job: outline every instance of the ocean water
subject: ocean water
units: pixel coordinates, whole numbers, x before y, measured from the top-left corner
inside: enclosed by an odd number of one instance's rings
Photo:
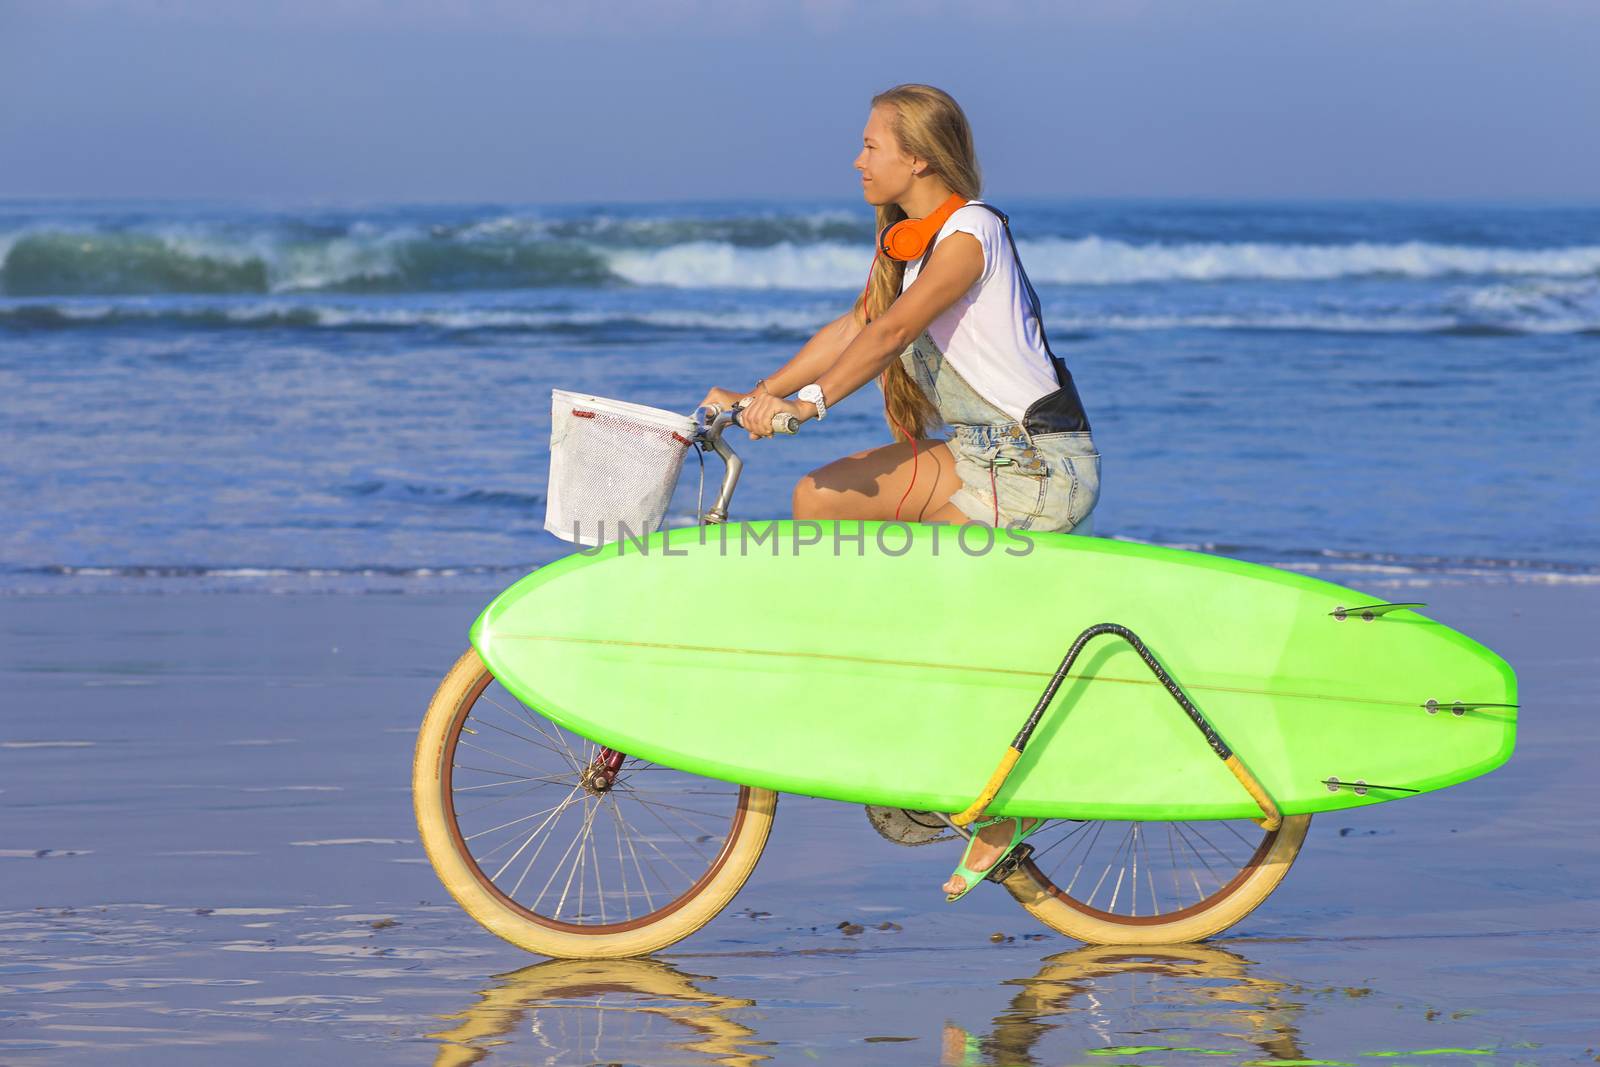
[[[567,388],[689,413],[708,387],[748,388],[851,302],[870,264],[872,214],[861,201],[551,206],[502,204],[301,206],[0,200],[0,592],[494,589],[572,548],[543,531],[551,388]],[[1465,581],[1600,582],[1600,206],[1022,201],[998,193],[1043,300],[1054,348],[1073,368],[1105,459],[1097,534],[1178,545],[1314,572],[1337,581],[1357,572],[1399,585]],[[787,516],[791,486],[810,468],[889,439],[876,386],[867,385],[793,439],[733,442],[747,462],[732,517]],[[691,455],[668,522],[694,522],[699,468]]]

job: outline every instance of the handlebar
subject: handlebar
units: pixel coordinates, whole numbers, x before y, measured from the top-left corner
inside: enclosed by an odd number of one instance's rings
[[[742,401],[737,401],[724,412],[721,406],[716,404],[704,405],[704,409],[710,421],[707,430],[713,429],[725,413],[733,424],[744,428],[739,415],[743,405]],[[776,412],[772,417],[772,433],[777,434],[793,435],[797,432],[800,421],[791,414],[784,412]]]
[[[726,470],[715,504],[700,517],[703,524],[726,523],[732,495],[743,465],[741,460],[721,435],[729,424],[743,426],[738,417],[743,406],[742,398],[726,409],[717,404],[703,405],[695,410],[695,440],[702,448],[717,453],[725,462]],[[774,434],[795,434],[800,421],[789,413],[779,412],[773,415],[772,426]]]

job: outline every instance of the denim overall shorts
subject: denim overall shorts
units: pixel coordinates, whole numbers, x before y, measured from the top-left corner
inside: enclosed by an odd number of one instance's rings
[[[955,458],[955,470],[962,484],[949,500],[970,519],[1004,529],[1087,534],[1093,532],[1091,515],[1099,496],[1101,458],[1088,430],[1037,431],[1031,431],[978,394],[947,360],[926,331],[900,354],[902,364],[953,431],[947,444]]]

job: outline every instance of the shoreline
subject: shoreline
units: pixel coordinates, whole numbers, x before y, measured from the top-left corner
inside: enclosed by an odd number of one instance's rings
[[[313,596],[378,595],[481,595],[485,602],[520,578],[569,554],[597,555],[597,549],[561,542],[545,557],[518,564],[384,566],[170,565],[68,565],[12,570],[0,586],[0,600],[32,597],[234,595]],[[1479,557],[1414,557],[1378,551],[1366,553],[1327,549],[1294,553],[1241,550],[1247,547],[1149,541],[1124,536],[1102,535],[1106,541],[1179,550],[1288,571],[1350,588],[1390,588],[1563,586],[1600,587],[1600,565],[1572,561],[1491,559]],[[1025,537],[1027,532],[994,531],[992,549],[1004,550],[1007,537]],[[795,520],[747,520],[752,527]],[[32,586],[15,584],[25,577],[40,583]],[[767,542],[752,538],[758,548]]]

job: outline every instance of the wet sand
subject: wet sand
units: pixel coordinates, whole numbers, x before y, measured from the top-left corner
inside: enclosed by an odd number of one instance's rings
[[[949,845],[906,850],[877,838],[858,808],[785,796],[763,863],[730,909],[700,933],[650,961],[541,962],[482,932],[443,892],[417,846],[407,788],[413,735],[434,684],[464,646],[466,626],[488,595],[328,596],[212,595],[13,597],[0,604],[0,1063],[335,1063],[966,1064],[1369,1062],[1592,1063],[1600,1052],[1600,841],[1594,826],[1600,588],[1525,584],[1404,588],[1352,581],[1357,587],[1429,601],[1429,613],[1495,648],[1519,670],[1523,711],[1518,751],[1501,771],[1439,794],[1315,819],[1304,854],[1279,891],[1225,939],[1168,951],[1085,949],[1040,927],[995,886],[947,907],[937,887],[957,858]],[[824,845],[840,860],[834,882],[812,885]]]

